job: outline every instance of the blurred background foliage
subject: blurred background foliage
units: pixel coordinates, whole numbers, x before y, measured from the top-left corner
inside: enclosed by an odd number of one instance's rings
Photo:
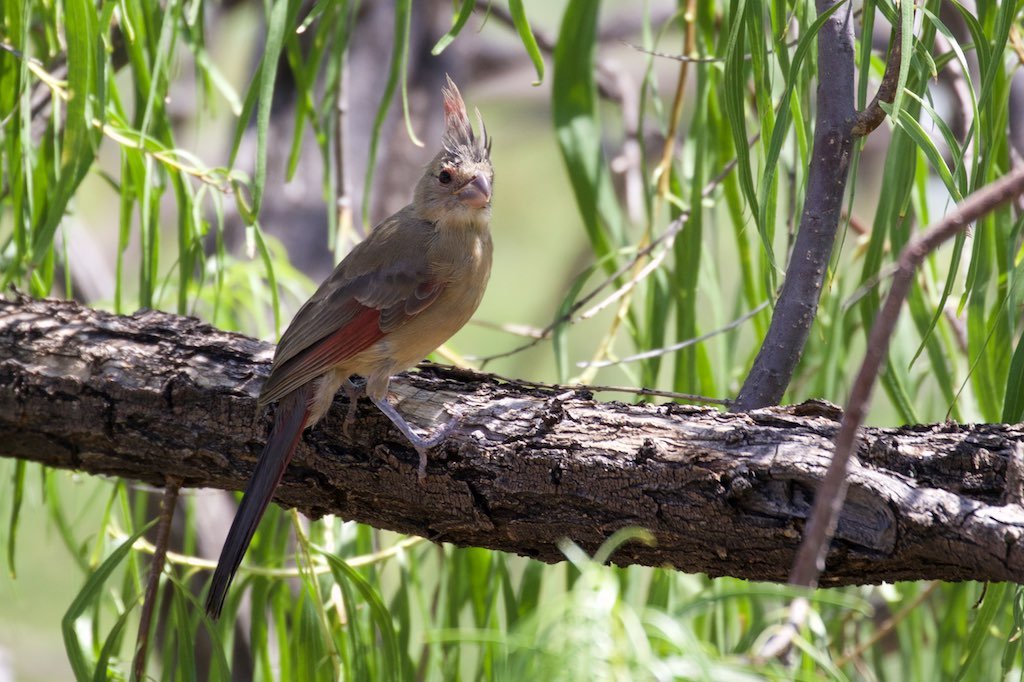
[[[735,395],[764,336],[802,203],[816,108],[815,7],[805,0],[769,2],[417,1],[0,0],[0,283],[40,296],[65,296],[125,314],[149,306],[201,317],[219,326],[272,340],[302,301],[374,221],[401,207],[440,137],[440,82],[450,72],[494,136],[496,265],[477,318],[437,356],[530,380],[647,386],[725,398]],[[755,664],[750,655],[783,621],[790,588],[603,563],[623,535],[591,559],[567,541],[564,563],[552,566],[490,551],[442,546],[330,518],[314,524],[274,507],[264,520],[219,624],[204,620],[198,596],[233,512],[224,493],[191,490],[180,504],[148,674],[153,679],[900,679],[1020,679],[1024,591],[1005,585],[910,583],[814,592],[812,617],[788,663]],[[856,149],[846,211],[817,318],[786,401],[815,397],[843,403],[894,254],[909,237],[968,193],[1005,173],[1024,151],[1021,2],[926,2],[917,5],[895,115]],[[130,482],[100,480],[0,459],[0,537],[5,564],[0,586],[0,679],[128,678],[149,545],[133,539],[155,515],[155,493]],[[1020,205],[996,212],[928,261],[915,286],[871,415],[876,425],[953,420],[1020,421],[1024,407]],[[869,100],[884,68],[892,3],[855,2],[859,107]],[[628,359],[719,330],[700,343],[634,360]],[[697,58],[681,63],[647,50]]]

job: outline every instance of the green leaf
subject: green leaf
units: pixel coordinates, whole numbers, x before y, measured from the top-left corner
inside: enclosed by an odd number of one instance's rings
[[[368,157],[362,201],[362,220],[365,225],[368,221],[370,202],[378,147],[381,131],[386,118],[403,65],[404,46],[411,9],[411,0],[396,0],[393,38],[391,59],[381,101],[375,118]]]
[[[76,629],[79,620],[88,608],[97,607],[104,593],[104,585],[113,572],[130,553],[134,544],[156,521],[155,520],[143,527],[117,547],[92,573],[69,607],[61,621],[65,647],[73,671],[77,680],[84,680],[93,677]]]
[[[1006,383],[1005,393],[1002,411],[1001,421],[1005,423],[1018,423],[1024,420],[1024,335],[1022,335],[1017,344],[1012,357]]]
[[[515,27],[537,73],[537,79],[533,83],[536,87],[542,83],[544,75],[544,63],[537,43],[525,13],[522,0],[509,0],[509,9]]]
[[[11,513],[8,527],[7,550],[7,560],[9,573],[12,578],[16,578],[15,555],[17,529],[23,497],[27,461],[18,459],[15,463],[15,470],[12,478],[13,492],[11,496]]]
[[[287,30],[296,23],[297,12],[302,3],[298,0],[279,0],[272,4],[267,28],[266,43],[258,75],[258,92],[256,122],[257,144],[255,167],[251,205],[251,215],[254,220],[259,215],[266,181],[267,153],[270,117],[276,82],[277,70]]]
[[[391,616],[376,590],[362,576],[359,572],[352,568],[341,558],[331,553],[322,551],[322,555],[326,558],[338,583],[354,586],[369,608],[370,616],[380,636],[380,644],[383,650],[378,653],[384,666],[381,670],[376,671],[379,679],[397,680],[402,669],[402,662],[397,645],[397,638]]]
[[[554,69],[552,83],[552,107],[557,140],[566,166],[583,223],[598,260],[610,254],[623,240],[622,218],[611,182],[610,173],[601,148],[601,130],[598,119],[596,84],[594,80],[594,53],[597,36],[597,24],[600,2],[589,0],[572,0],[565,10],[554,55]],[[614,271],[615,262],[607,261],[606,269]]]
[[[756,224],[760,225],[760,210],[753,177],[750,149],[747,143],[746,112],[745,108],[747,63],[745,57],[745,36],[744,25],[748,13],[756,10],[755,3],[749,3],[745,0],[738,0],[734,4],[734,14],[730,19],[730,28],[725,54],[725,71],[723,85],[722,107],[729,121],[735,149],[740,187],[747,200],[748,206]],[[774,270],[775,266],[773,246],[762,234],[763,247]]]
[[[906,85],[910,72],[912,50],[914,37],[913,26],[915,3],[907,1],[898,2],[900,9],[901,35],[901,60],[898,74],[897,85],[892,104],[892,111],[891,116],[897,117],[901,114],[903,107],[903,99],[906,92]]]
[[[941,153],[915,116],[905,109],[901,110],[897,118],[894,107],[881,102],[882,109],[893,118],[902,129],[906,131],[926,157],[941,179],[947,190],[956,202],[961,201],[963,197],[959,188]]]
[[[990,629],[995,619],[1001,612],[1013,586],[1010,582],[987,583],[985,595],[969,633],[966,645],[966,654],[960,666],[959,671],[955,678],[956,682],[963,679],[983,658],[983,643],[992,636]],[[991,662],[985,661],[985,667],[990,670],[989,666]]]
[[[123,631],[135,606],[142,599],[142,593],[139,593],[131,604],[127,604],[108,634],[100,651],[92,678],[94,682],[104,682],[112,677],[109,667],[110,660],[118,651],[121,647],[123,642],[122,637]]]
[[[455,38],[466,24],[473,11],[475,4],[475,0],[462,0],[461,6],[457,15],[454,19],[452,28],[440,39],[431,50],[431,54],[435,56],[439,55]]]
[[[46,209],[33,229],[31,263],[37,267],[49,254],[57,226],[63,217],[71,198],[88,171],[97,152],[98,132],[93,127],[94,117],[102,127],[105,109],[105,96],[102,73],[103,53],[99,35],[95,5],[89,0],[64,0],[68,25],[76,28],[66,32],[69,100],[65,117],[63,143],[57,185],[48,195]]]

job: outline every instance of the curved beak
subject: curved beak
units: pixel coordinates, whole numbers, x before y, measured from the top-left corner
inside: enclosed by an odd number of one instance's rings
[[[477,175],[470,181],[460,188],[455,193],[461,203],[471,208],[483,208],[489,204],[491,196],[491,187],[487,178],[482,175]]]

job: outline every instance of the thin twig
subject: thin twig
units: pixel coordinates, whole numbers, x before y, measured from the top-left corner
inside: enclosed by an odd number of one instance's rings
[[[576,321],[582,321],[590,319],[616,301],[630,293],[644,279],[660,266],[667,255],[669,249],[663,249],[646,264],[642,268],[637,262],[638,267],[632,276],[621,286],[600,302],[579,315]],[[581,363],[580,366],[584,366],[589,363]]]
[[[590,292],[576,301],[571,307],[532,337],[531,341],[504,352],[487,356],[469,358],[480,362],[482,366],[494,360],[514,355],[529,349],[550,338],[553,331],[563,324],[571,324],[577,321],[576,313],[591,301],[604,289],[616,281],[634,267],[641,259],[645,257],[661,244],[665,244],[665,250],[671,249],[673,241],[684,226],[689,217],[689,212],[685,211],[667,227],[665,231],[653,240],[645,247],[638,250],[630,260],[612,274],[608,276]],[[738,161],[734,158],[725,164],[719,172],[706,184],[701,197],[708,198],[736,167]],[[760,138],[760,132],[748,138],[748,146],[753,146]]]
[[[881,124],[886,115],[881,106],[882,103],[891,104],[894,99],[898,85],[899,73],[902,60],[902,23],[898,20],[894,25],[890,43],[890,50],[882,80],[876,93],[869,105],[863,110],[858,112],[852,130],[852,134],[859,137],[866,136]]]
[[[887,352],[893,330],[917,268],[932,251],[976,221],[1024,192],[1024,168],[1019,168],[1000,179],[974,192],[942,220],[918,235],[902,250],[886,301],[878,313],[868,342],[864,360],[853,386],[836,440],[835,455],[817,494],[807,530],[790,577],[790,583],[800,585],[814,586],[824,566],[824,558],[845,494],[846,471],[860,425],[866,414],[875,380]]]
[[[425,362],[418,365],[418,369],[442,374],[463,380],[486,380],[527,389],[536,389],[559,394],[567,392],[590,394],[597,392],[613,392],[644,396],[662,397],[718,405],[729,406],[730,400],[692,394],[640,387],[585,384],[557,384],[507,377],[497,374],[454,365],[446,365],[430,362]]]
[[[649,49],[639,45],[623,40],[623,44],[637,51],[653,56],[672,60],[684,63],[706,64],[724,62],[725,58],[710,56],[696,57],[665,52]],[[749,54],[744,59],[750,59]]]
[[[149,636],[161,578],[166,561],[171,525],[180,488],[183,482],[179,479],[168,479],[165,486],[160,508],[160,516],[155,543],[155,549],[151,562],[141,614],[134,661],[133,663],[134,679],[144,681],[148,648]]]
[[[689,212],[685,212],[672,222],[664,232],[645,246],[637,251],[631,259],[616,271],[607,277],[590,292],[579,299],[566,311],[541,330],[539,334],[526,343],[504,352],[474,359],[479,361],[483,366],[494,360],[514,355],[538,345],[542,341],[548,339],[557,328],[564,324],[571,324],[577,321],[576,313],[596,297],[603,290],[631,270],[638,262],[649,254],[660,245],[664,243],[666,250],[670,249],[674,239],[685,224],[689,216]]]
[[[801,545],[788,581],[797,586],[816,587],[825,565],[825,560],[846,495],[848,466],[857,442],[858,432],[867,412],[876,379],[887,354],[891,338],[917,269],[929,254],[979,219],[1024,193],[1024,166],[971,194],[940,221],[914,237],[900,253],[898,264],[887,298],[875,318],[862,364],[854,382],[838,431],[832,461],[814,496],[814,502]],[[761,653],[765,656],[776,656],[788,649],[793,637],[803,624],[804,618],[795,618],[805,610],[795,599],[791,607],[791,627],[768,643]]]
[[[872,632],[871,636],[848,652],[842,655],[834,661],[834,665],[838,670],[851,661],[860,657],[869,649],[887,636],[933,594],[941,583],[940,581],[932,581],[918,595],[895,614],[887,619]]]
[[[250,575],[277,579],[296,578],[311,571],[318,576],[332,572],[330,567],[327,563],[318,564],[311,569],[301,569],[296,566],[273,568],[246,563],[239,566],[239,572]],[[370,553],[345,558],[346,563],[351,567],[356,568],[382,562],[417,544],[426,541],[420,536],[409,536],[387,548]],[[168,550],[165,562],[190,568],[213,571],[219,562]],[[133,550],[153,555],[158,551],[156,546],[140,538],[133,545]],[[122,542],[129,538],[127,534],[119,530],[112,530],[107,534],[116,541]],[[325,552],[329,550],[318,548]]]
[[[706,56],[698,57],[669,53],[648,49],[627,41],[622,41],[624,45],[638,51],[649,55],[685,63],[703,64],[720,63],[725,61],[725,57]],[[799,40],[793,40],[785,44],[786,47],[793,47],[799,44]],[[752,60],[752,55],[748,54],[743,57],[744,62]],[[765,54],[770,55],[774,54],[776,50],[767,50]]]
[[[335,257],[340,258],[345,251],[344,240],[353,237],[354,226],[351,189],[345,163],[348,113],[348,89],[347,85],[348,67],[347,50],[340,57],[334,103],[336,127],[333,145],[335,180],[337,233],[335,245]]]
[[[615,360],[605,360],[595,363],[578,362],[578,366],[590,366],[603,367],[649,359],[676,352],[685,348],[691,346],[732,330],[753,317],[768,306],[769,302],[765,301],[740,317],[714,330],[669,346],[640,353]]]

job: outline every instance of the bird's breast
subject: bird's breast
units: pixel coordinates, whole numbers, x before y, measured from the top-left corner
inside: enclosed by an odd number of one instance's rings
[[[360,354],[358,364],[367,366],[353,369],[353,373],[366,374],[369,368],[380,372],[386,364],[392,374],[418,363],[448,340],[468,322],[481,302],[490,275],[492,248],[489,234],[483,233],[479,238],[446,244],[435,244],[428,257],[436,265],[433,276],[445,281],[444,289],[433,303]]]

